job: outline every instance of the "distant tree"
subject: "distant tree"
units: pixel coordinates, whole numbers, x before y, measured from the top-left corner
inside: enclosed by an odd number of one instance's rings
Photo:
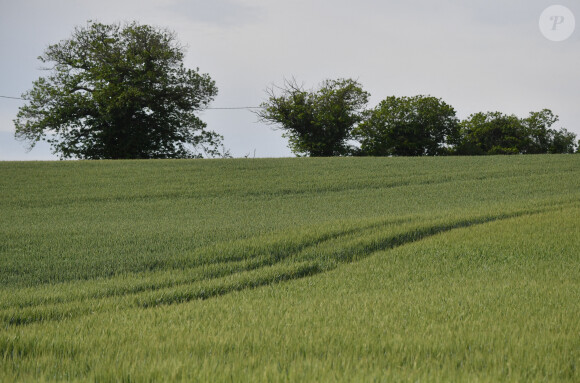
[[[261,110],[257,113],[261,120],[277,126],[284,130],[284,135],[289,141],[289,146],[295,154],[316,157],[347,155],[352,150],[347,141],[351,138],[351,132],[354,126],[362,120],[362,110],[367,104],[369,95],[356,80],[349,79],[325,80],[317,90],[306,90],[294,80],[285,82],[283,87],[272,87],[267,90],[269,100],[261,104]]]
[[[30,102],[21,108],[15,120],[16,137],[29,142],[31,149],[40,139],[50,142],[54,151],[64,158],[101,159],[144,158],[185,158],[218,155],[222,137],[205,129],[207,125],[196,116],[196,112],[205,108],[217,94],[215,82],[206,74],[201,74],[196,70],[186,69],[183,64],[184,48],[177,43],[175,33],[135,23],[107,25],[90,21],[85,28],[75,28],[71,38],[50,46],[39,59],[48,66],[48,75],[35,81],[32,89],[22,96]]]
[[[561,130],[556,131],[552,131],[551,142],[547,153],[558,154],[556,153],[565,154],[570,154],[575,153],[576,147],[576,137],[577,137],[574,133],[570,132],[563,128],[559,129]]]
[[[460,139],[455,149],[455,153],[465,155],[498,154],[530,154],[553,153],[574,153],[576,135],[564,129],[555,130],[550,127],[558,121],[558,116],[554,115],[548,108],[538,112],[531,112],[528,117],[521,119],[514,115],[508,115],[498,112],[477,113],[470,116],[465,120],[461,122],[461,130]]]
[[[522,148],[526,154],[533,154],[548,153],[552,144],[554,132],[551,128],[559,119],[550,109],[544,109],[539,112],[530,112],[529,116],[521,120],[521,122],[525,130],[528,140],[526,147]]]
[[[430,96],[419,95],[412,97],[389,97],[381,102],[375,109],[367,112],[365,121],[360,124],[354,131],[354,137],[361,142],[360,152],[364,155],[379,156],[421,156],[426,155],[431,156],[448,154],[449,148],[458,138],[458,121],[454,108],[440,99]]]
[[[508,115],[498,112],[490,112],[484,113],[480,112],[470,116],[465,120],[461,122],[461,142],[456,148],[456,154],[469,155],[494,154],[517,154],[522,152],[526,148],[528,143],[526,133],[519,118],[514,115]]]

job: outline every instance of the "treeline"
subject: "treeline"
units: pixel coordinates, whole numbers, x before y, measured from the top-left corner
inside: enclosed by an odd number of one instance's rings
[[[129,159],[229,157],[229,151],[223,147],[223,136],[209,130],[197,114],[212,102],[219,92],[215,82],[209,75],[184,67],[184,49],[171,31],[137,23],[107,24],[89,21],[85,27],[76,27],[70,38],[49,46],[39,58],[48,69],[46,77],[40,77],[22,97],[27,103],[20,107],[15,120],[15,138],[29,143],[30,150],[40,141],[46,141],[61,158],[96,159]],[[560,153],[572,153],[577,149],[576,136],[564,129],[551,129],[558,119],[549,109],[531,113],[526,119],[497,112],[477,113],[462,121],[457,118],[454,108],[440,99],[430,96],[388,97],[371,110],[367,108],[369,95],[358,82],[351,79],[325,80],[316,90],[306,90],[294,80],[268,90],[268,97],[257,113],[262,120],[282,128],[292,150],[297,155],[318,156],[407,156]]]
[[[437,97],[421,95],[410,97],[388,97],[372,109],[367,109],[369,95],[356,80],[349,79],[326,80],[315,90],[306,90],[294,80],[286,81],[283,86],[269,88],[267,101],[263,103],[258,114],[262,120],[282,129],[292,151],[297,155],[314,156],[339,156],[344,155],[367,156],[418,156],[573,153],[578,149],[576,135],[563,128],[557,130],[552,128],[559,118],[548,109],[532,112],[524,118],[497,112],[481,112],[473,114],[464,120],[459,120],[453,107]]]

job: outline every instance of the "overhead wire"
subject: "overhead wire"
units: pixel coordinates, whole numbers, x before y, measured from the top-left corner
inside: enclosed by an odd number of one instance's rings
[[[24,100],[24,99],[19,97],[5,96],[0,95],[0,98],[13,99],[20,100]]]
[[[209,107],[202,109],[205,110],[245,110],[260,109],[260,107],[256,106],[245,106],[241,107]],[[0,98],[10,99],[21,100],[25,101],[25,99],[19,97],[7,96],[0,95]]]

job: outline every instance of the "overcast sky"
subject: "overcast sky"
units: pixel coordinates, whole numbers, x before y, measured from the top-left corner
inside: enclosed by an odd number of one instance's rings
[[[548,108],[561,117],[556,128],[564,127],[580,136],[580,25],[570,38],[561,42],[550,41],[540,33],[539,20],[544,9],[553,4],[567,6],[580,21],[580,2],[548,0],[159,0],[0,0],[0,96],[19,96],[31,87],[33,81],[44,74],[37,59],[48,45],[69,37],[74,27],[95,20],[106,23],[134,21],[175,30],[180,42],[187,46],[185,65],[209,74],[217,83],[219,93],[212,107],[256,106],[265,100],[267,87],[293,77],[310,88],[329,78],[356,78],[371,95],[370,108],[388,96],[433,95],[454,106],[460,119],[478,111],[499,111],[524,117],[530,112]],[[279,157],[292,155],[280,133],[258,121],[253,113],[243,110],[207,110],[200,115],[209,128],[225,136],[225,145],[236,156]],[[27,153],[22,143],[15,141],[13,121],[22,101],[0,98],[0,160],[57,159],[44,144]]]

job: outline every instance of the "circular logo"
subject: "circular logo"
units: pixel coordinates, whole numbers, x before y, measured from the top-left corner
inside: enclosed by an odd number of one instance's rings
[[[552,5],[544,10],[540,17],[539,26],[542,33],[547,39],[558,42],[568,39],[573,33],[575,29],[575,18],[572,12],[567,7],[559,5]]]

